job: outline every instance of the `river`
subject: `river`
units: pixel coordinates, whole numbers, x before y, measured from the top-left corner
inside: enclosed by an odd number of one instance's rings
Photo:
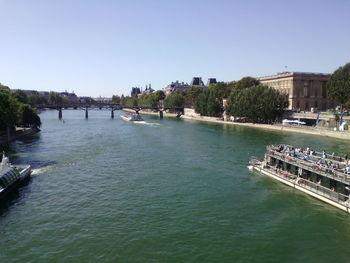
[[[84,112],[80,110],[63,110],[63,120],[57,120],[57,111],[45,111],[40,114],[43,124],[41,134],[12,143],[9,149],[12,162],[29,163],[35,168],[29,183],[12,194],[0,204],[0,262],[227,262],[349,262],[350,218],[346,213],[264,176],[249,172],[246,167],[251,156],[263,157],[267,144],[284,143],[299,146],[310,146],[315,149],[344,154],[349,150],[350,143],[339,140],[300,134],[285,133],[167,118],[161,120],[152,116],[144,116],[147,124],[127,123],[119,118],[120,112],[115,112],[115,119],[111,119],[108,111],[90,111],[88,120],[84,119]]]

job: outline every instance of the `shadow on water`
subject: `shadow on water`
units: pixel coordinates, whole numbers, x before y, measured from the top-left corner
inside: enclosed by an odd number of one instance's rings
[[[8,212],[11,207],[24,201],[26,198],[30,193],[30,186],[33,178],[29,178],[29,179],[22,183],[10,192],[3,198],[0,201],[0,217],[4,215]]]

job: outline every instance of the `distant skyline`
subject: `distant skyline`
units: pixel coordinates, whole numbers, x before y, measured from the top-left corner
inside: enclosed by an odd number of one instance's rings
[[[245,76],[261,77],[287,71],[331,73],[339,67],[350,61],[350,36],[349,32],[350,18],[350,1],[344,0],[304,0],[285,1],[243,0],[239,1],[211,0],[182,0],[176,1],[158,0],[127,0],[123,1],[103,0],[0,0],[0,62],[0,83],[15,89],[32,89],[42,91],[73,91],[79,96],[109,97],[115,94],[129,95],[132,87],[144,87],[150,83],[155,90],[162,89],[173,81],[190,82],[193,76],[202,77],[203,81],[213,77],[220,81],[238,80]]]

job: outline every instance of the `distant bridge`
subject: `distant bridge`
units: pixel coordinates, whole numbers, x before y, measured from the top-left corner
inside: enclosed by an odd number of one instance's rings
[[[130,109],[136,112],[143,110],[151,110],[159,112],[159,117],[163,119],[163,111],[170,110],[177,112],[179,116],[184,113],[184,107],[162,107],[136,106],[131,107],[122,105],[117,103],[95,102],[85,102],[87,103],[80,102],[75,103],[59,104],[49,104],[37,105],[33,108],[40,109],[54,109],[58,111],[58,118],[62,120],[62,113],[63,109],[80,109],[85,111],[85,118],[87,119],[89,115],[88,114],[90,109],[100,109],[98,110],[106,109],[110,110],[111,114],[111,118],[114,118],[114,111],[117,110]]]

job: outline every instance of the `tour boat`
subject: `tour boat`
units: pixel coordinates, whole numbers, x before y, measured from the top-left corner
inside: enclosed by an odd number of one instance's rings
[[[121,115],[121,118],[126,121],[130,122],[145,123],[145,122],[141,116],[139,115],[141,114],[135,113],[129,113],[127,114]]]
[[[317,152],[310,149],[295,148],[287,145],[277,145],[279,146],[269,145],[264,157],[261,161],[252,157],[248,169],[259,172],[298,190],[349,213],[350,213],[350,163],[347,159],[347,157],[343,158],[328,154],[323,151],[323,153]]]
[[[30,177],[31,173],[31,166],[29,165],[13,165],[9,162],[9,158],[4,155],[6,154],[3,154],[2,160],[0,166],[0,199],[4,198],[7,194],[13,190]]]

